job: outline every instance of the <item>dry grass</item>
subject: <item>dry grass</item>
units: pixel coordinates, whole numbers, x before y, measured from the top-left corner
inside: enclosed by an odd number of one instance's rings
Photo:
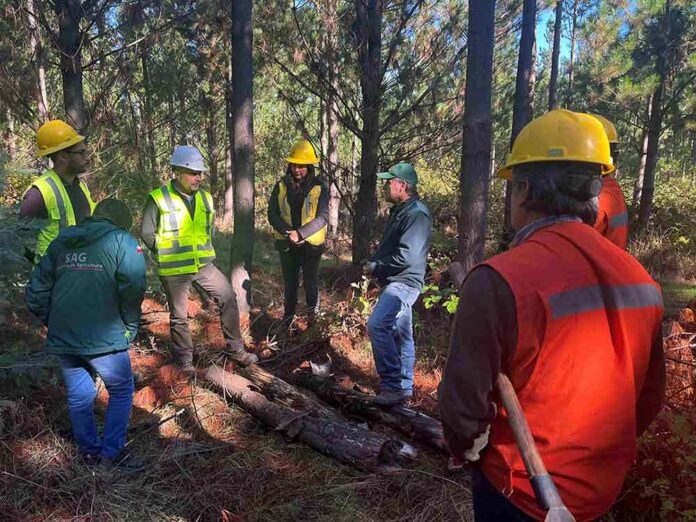
[[[189,384],[170,362],[168,313],[160,298],[148,298],[144,306],[145,332],[140,337],[140,348],[132,352],[132,362],[140,378],[128,437],[130,449],[149,463],[144,472],[130,477],[84,467],[71,440],[64,393],[55,376],[27,388],[7,388],[12,403],[0,404],[0,507],[2,521],[64,520],[79,521],[270,521],[441,521],[472,520],[470,485],[467,474],[447,475],[444,457],[421,446],[419,459],[404,471],[365,474],[319,454],[266,428],[198,380]],[[285,378],[311,358],[331,357],[340,383],[367,391],[376,390],[377,380],[369,342],[365,335],[365,318],[351,309],[348,280],[340,277],[340,269],[329,268],[331,285],[322,294],[324,312],[317,328],[309,329],[303,320],[299,321],[300,334],[288,340],[275,339],[271,332],[282,314],[280,277],[276,269],[256,272],[255,307],[251,323],[244,325],[247,345],[268,359],[264,367]],[[438,311],[416,309],[420,321],[429,327],[418,332],[414,404],[436,414],[436,391],[446,350],[449,318]],[[202,368],[212,363],[228,366],[216,311],[203,308],[193,300],[190,310],[199,351],[196,364]],[[41,348],[42,334],[32,325],[20,319],[6,338],[24,343],[22,350],[29,354]],[[647,520],[645,504],[631,503],[633,489],[629,489],[624,502],[607,520]],[[689,364],[673,363],[681,369],[670,377],[686,384],[694,375]],[[680,340],[669,339],[669,346],[685,363],[693,363]],[[628,483],[634,489],[640,482],[641,467],[635,470]],[[101,391],[97,409],[101,417],[107,396]],[[678,398],[693,401],[693,388]],[[681,325],[695,318],[685,313]]]

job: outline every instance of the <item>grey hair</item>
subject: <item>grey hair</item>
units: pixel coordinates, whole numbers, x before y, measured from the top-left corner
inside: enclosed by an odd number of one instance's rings
[[[406,194],[410,197],[418,196],[418,194],[416,186],[403,180],[402,180],[405,186],[405,190]]]
[[[593,226],[596,221],[598,213],[598,196],[601,185],[601,165],[592,163],[580,162],[548,161],[550,162],[537,162],[518,165],[513,167],[513,185],[518,186],[526,183],[528,187],[527,199],[521,205],[526,210],[539,212],[549,215],[568,215],[580,217],[584,223]]]

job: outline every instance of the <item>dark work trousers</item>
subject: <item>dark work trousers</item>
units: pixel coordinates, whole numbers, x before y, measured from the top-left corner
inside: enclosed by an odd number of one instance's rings
[[[534,519],[522,511],[513,504],[500,492],[495,487],[483,473],[477,468],[471,468],[472,484],[472,490],[475,522],[532,522]]]
[[[189,293],[192,284],[197,285],[216,301],[219,307],[223,335],[229,347],[233,350],[244,349],[243,342],[241,336],[238,305],[236,299],[236,295],[227,279],[215,265],[211,263],[200,268],[199,273],[165,276],[160,276],[160,280],[165,293],[170,310],[170,326],[171,338],[177,361],[182,367],[191,366],[193,358],[193,340],[188,327],[187,312],[187,306]]]
[[[279,252],[285,287],[284,294],[284,318],[292,316],[296,313],[296,307],[298,299],[299,276],[301,268],[303,275],[303,284],[305,291],[307,311],[311,313],[318,311],[319,303],[318,272],[323,249],[304,244],[298,247],[292,246],[283,247],[279,241]]]

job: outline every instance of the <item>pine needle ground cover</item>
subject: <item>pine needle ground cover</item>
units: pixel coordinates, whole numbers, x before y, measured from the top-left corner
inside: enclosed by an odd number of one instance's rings
[[[167,306],[154,281],[143,307],[143,327],[131,355],[137,382],[128,447],[148,464],[142,473],[128,475],[86,466],[79,458],[72,440],[58,367],[41,352],[45,336],[16,294],[8,327],[4,329],[0,411],[0,509],[5,521],[48,520],[217,520],[234,521],[257,520],[472,520],[470,482],[467,473],[447,474],[444,456],[421,445],[416,462],[402,470],[373,474],[361,473],[268,429],[200,380],[186,381],[170,360]],[[375,392],[377,381],[365,327],[366,316],[358,304],[362,298],[370,307],[377,295],[372,285],[352,286],[345,275],[351,269],[340,260],[326,258],[322,270],[324,312],[311,330],[301,318],[296,336],[280,341],[272,333],[282,314],[282,284],[270,242],[263,239],[258,247],[255,303],[250,322],[244,325],[246,343],[266,360],[264,368],[291,382],[293,371],[313,360],[333,360],[333,369],[342,385]],[[607,520],[681,520],[693,513],[696,492],[693,478],[695,470],[694,363],[691,348],[696,331],[693,308],[684,308],[694,287],[666,285],[666,300],[680,310],[665,327],[670,376],[667,407],[641,442],[639,456],[620,499]],[[436,390],[447,349],[450,314],[441,306],[426,307],[419,303],[416,308],[417,358],[414,405],[437,416]],[[196,297],[190,301],[189,315],[198,350],[197,366],[226,365],[225,347],[214,305]],[[101,418],[108,396],[101,385],[96,407]],[[438,286],[436,271],[431,285]]]

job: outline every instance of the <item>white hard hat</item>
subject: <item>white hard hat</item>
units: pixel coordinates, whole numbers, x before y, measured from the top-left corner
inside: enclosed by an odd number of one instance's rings
[[[175,166],[182,167],[187,169],[201,172],[207,170],[202,155],[196,147],[188,146],[177,146],[174,150],[171,158],[170,165]]]

